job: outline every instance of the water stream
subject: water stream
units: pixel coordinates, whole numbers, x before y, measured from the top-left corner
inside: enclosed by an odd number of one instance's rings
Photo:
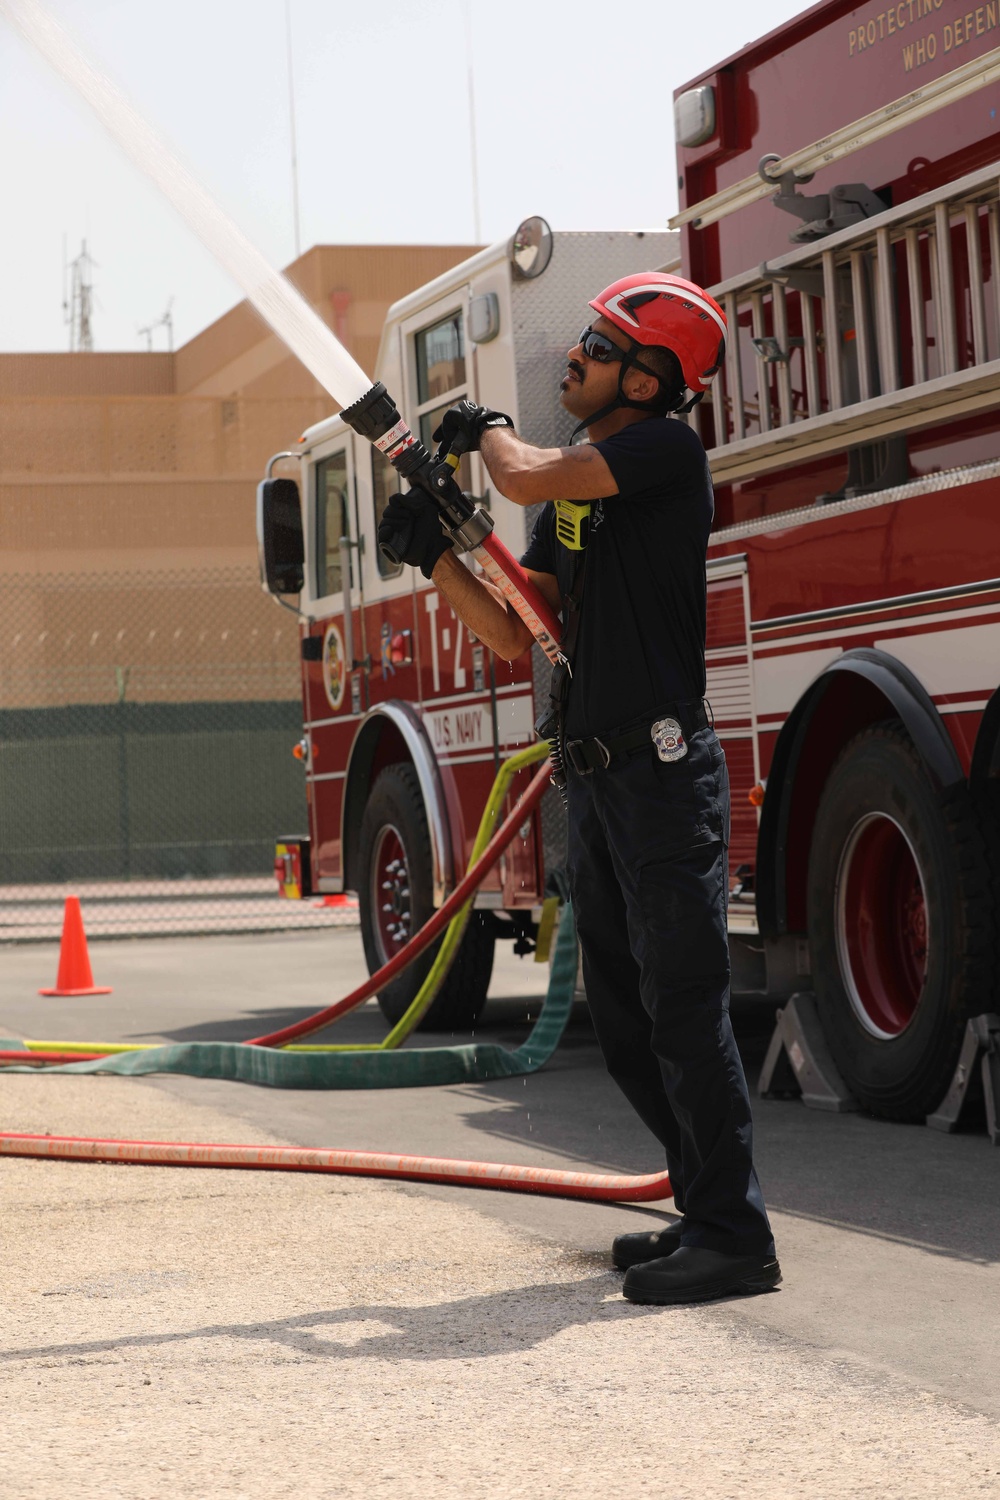
[[[338,403],[346,407],[370,389],[372,382],[297,290],[280,272],[273,268],[120,91],[84,54],[69,33],[35,0],[0,0],[1,13],[40,53],[65,82],[89,104],[111,136],[139,168],[163,192],[178,213],[237,284],[260,315]]]

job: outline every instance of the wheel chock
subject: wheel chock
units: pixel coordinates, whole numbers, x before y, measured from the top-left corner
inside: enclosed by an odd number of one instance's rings
[[[926,1118],[926,1124],[933,1129],[951,1133],[957,1129],[966,1104],[981,1099],[985,1106],[987,1132],[993,1145],[1000,1145],[1000,1024],[1000,1017],[993,1012],[969,1018],[956,1070],[948,1090],[937,1110]]]
[[[857,1111],[859,1106],[836,1068],[823,1035],[814,994],[810,992],[800,992],[792,995],[784,1007],[777,1011],[776,1026],[764,1061],[757,1092],[761,1098],[800,1098],[807,1107],[830,1112],[843,1113]]]

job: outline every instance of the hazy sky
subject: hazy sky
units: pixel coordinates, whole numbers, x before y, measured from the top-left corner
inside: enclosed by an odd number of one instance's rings
[[[481,217],[485,242],[507,237],[527,214],[540,213],[557,229],[661,227],[676,206],[671,95],[673,88],[804,8],[804,0],[710,0],[625,7],[602,0],[468,0],[475,84]],[[472,242],[474,234],[463,0],[362,0],[290,0],[302,243]],[[62,310],[64,236],[72,258],[85,236],[96,263],[95,348],[143,349],[137,329],[159,317],[172,295],[177,344],[185,341],[240,298],[232,283],[81,105],[5,24],[0,20],[0,350],[59,350],[69,346]],[[70,28],[275,264],[294,258],[285,0],[51,0],[50,9]]]

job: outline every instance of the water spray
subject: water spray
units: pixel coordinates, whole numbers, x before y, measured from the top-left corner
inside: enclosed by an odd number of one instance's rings
[[[274,269],[112,81],[88,60],[76,39],[35,0],[0,0],[0,14],[40,53],[58,75],[87,102],[110,135],[136,165],[157,186],[193,232],[240,287],[259,314],[324,387],[339,403],[353,402],[372,385],[369,378],[291,283]]]
[[[345,407],[344,418],[357,432],[375,442],[402,476],[432,496],[441,507],[444,521],[458,549],[470,552],[518,613],[552,662],[559,660],[559,623],[514,559],[492,533],[493,522],[485,511],[468,501],[453,478],[460,454],[439,455],[437,462],[410,431],[381,382],[374,384],[294,286],[268,262],[121,92],[84,54],[70,34],[35,0],[0,0],[1,13],[39,52],[64,81],[88,103],[111,136],[161,191],[214,257],[234,279],[259,314],[334,399]]]

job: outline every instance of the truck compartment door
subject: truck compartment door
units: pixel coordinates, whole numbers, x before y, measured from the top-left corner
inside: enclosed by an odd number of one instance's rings
[[[730,779],[732,811],[730,862],[733,871],[741,864],[754,865],[756,854],[758,812],[748,799],[750,791],[760,778],[749,632],[749,605],[746,559],[721,558],[709,563],[707,609],[707,696],[714,716],[716,730],[725,750]]]

